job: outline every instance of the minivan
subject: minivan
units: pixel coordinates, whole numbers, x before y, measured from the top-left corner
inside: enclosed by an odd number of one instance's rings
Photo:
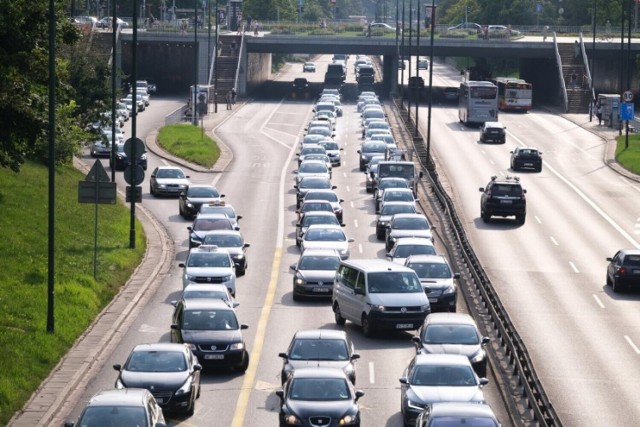
[[[347,320],[361,326],[365,336],[370,337],[379,331],[395,331],[414,330],[419,328],[430,311],[429,301],[415,271],[407,267],[384,260],[376,259],[361,259],[357,260],[345,260],[340,263],[336,273],[332,298],[332,306],[336,323],[343,326]]]

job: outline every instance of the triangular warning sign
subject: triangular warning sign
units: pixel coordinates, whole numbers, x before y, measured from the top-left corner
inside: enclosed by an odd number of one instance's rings
[[[86,181],[110,182],[110,179],[104,167],[100,161],[97,159],[84,180]]]

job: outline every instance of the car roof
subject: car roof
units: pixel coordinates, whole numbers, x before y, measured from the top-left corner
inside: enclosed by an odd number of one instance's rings
[[[229,306],[227,302],[219,299],[205,298],[195,298],[191,299],[183,300],[185,310],[200,310],[207,309],[226,310],[235,312],[235,310]]]
[[[476,323],[472,317],[468,314],[464,313],[440,312],[436,313],[431,313],[425,320],[425,325],[430,324],[445,324],[452,325],[450,324],[472,325],[476,328]]]
[[[331,211],[312,211],[305,213],[305,217],[316,216],[330,216],[335,217],[335,214]]]
[[[410,188],[405,188],[391,187],[393,188],[388,188],[383,191],[388,192],[409,192],[413,193],[413,190]],[[384,162],[382,162],[378,164],[380,165]]]
[[[395,241],[395,246],[410,245],[418,245],[435,246],[431,239],[424,237],[400,237]]]
[[[448,264],[447,260],[443,255],[423,254],[418,254],[414,255],[410,255],[407,259],[406,263],[413,262],[419,262],[424,263],[428,262],[431,263],[435,263]]]
[[[312,367],[308,368],[298,368],[293,371],[290,378],[339,378],[347,380],[347,378],[343,370],[331,367]]]
[[[139,406],[144,404],[150,393],[148,390],[135,388],[125,388],[123,389],[103,390],[94,395],[87,404],[87,406],[110,406],[114,405],[123,406]]]
[[[417,354],[415,358],[416,365],[421,365],[425,364],[430,365],[440,365],[445,366],[458,365],[471,366],[468,357],[464,355],[458,354],[437,354]]]
[[[505,126],[500,122],[492,121],[489,121],[485,122],[485,127],[491,127],[502,128]]]
[[[211,188],[216,190],[217,192],[217,188],[215,186],[207,184],[191,184],[187,187],[190,188]]]
[[[226,291],[227,289],[226,285],[222,283],[200,283],[190,282],[183,288],[183,292],[187,290],[213,290]]]
[[[308,248],[310,249],[305,249],[305,250],[300,256],[300,258],[307,256],[334,256],[338,257],[340,256],[336,249],[314,248]]]
[[[228,250],[224,248],[218,248],[217,246],[213,245],[201,245],[190,249],[189,255],[195,253],[224,253],[230,256]]]
[[[181,352],[186,353],[188,349],[184,344],[176,343],[158,342],[160,343],[154,343],[138,344],[133,348],[132,352],[145,351],[170,351]]]
[[[399,213],[394,215],[394,219],[410,218],[414,218],[425,219],[429,222],[426,216],[426,215],[419,213]]]
[[[620,250],[621,254],[625,255],[640,255],[640,250],[638,249],[622,249]]]
[[[394,271],[403,272],[410,272],[415,274],[414,270],[400,264],[378,258],[374,258],[370,259],[351,259],[342,261],[342,264],[355,267],[366,271],[370,273]]]
[[[206,219],[229,219],[229,218],[226,214],[222,213],[203,213],[205,214],[200,214],[195,218],[199,220]]]
[[[183,170],[179,167],[175,166],[159,166],[158,165],[157,170]]]
[[[301,330],[297,331],[294,335],[294,339],[342,339],[346,340],[347,336],[346,332],[341,330],[327,329],[312,329],[310,330]]]
[[[308,226],[308,231],[315,229],[331,229],[343,231],[343,229],[341,225],[335,224],[312,224]]]
[[[430,407],[430,417],[450,416],[459,417],[464,417],[475,416],[480,417],[495,418],[495,414],[489,405],[480,403],[462,402],[433,402]]]

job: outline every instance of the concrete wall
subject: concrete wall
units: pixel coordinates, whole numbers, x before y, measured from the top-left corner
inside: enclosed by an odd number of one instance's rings
[[[240,70],[239,80],[240,82],[240,95],[246,95],[260,86],[271,78],[272,56],[270,53],[251,53],[244,56],[243,63]],[[243,83],[246,85],[243,88]]]

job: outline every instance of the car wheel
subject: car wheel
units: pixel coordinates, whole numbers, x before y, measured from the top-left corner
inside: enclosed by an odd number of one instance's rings
[[[237,270],[237,275],[238,277],[243,276],[246,274],[246,267],[242,268]]]
[[[611,283],[612,289],[612,290],[614,293],[618,293],[622,291],[622,286],[618,285],[617,280],[614,278]]]
[[[611,280],[610,279],[607,273],[606,278],[606,285],[608,286],[612,286]]]
[[[195,411],[195,399],[194,399],[192,400],[191,400],[188,407],[184,410],[184,414],[189,417],[194,415]]]
[[[295,293],[295,289],[292,294],[292,297],[293,301],[299,301],[300,299],[300,298],[296,292]]]
[[[245,351],[243,356],[243,360],[241,364],[236,366],[235,369],[236,371],[244,373],[248,369],[249,361],[249,353]]]
[[[517,171],[517,169],[514,163],[512,161],[511,165],[511,169],[514,171]]]
[[[384,235],[385,234],[378,232],[376,234],[377,239],[380,240],[384,240]]]
[[[521,215],[516,215],[516,219],[519,224],[524,224],[526,219],[526,214],[519,214]]]
[[[341,326],[345,325],[346,321],[346,319],[341,316],[341,314],[340,309],[338,304],[335,304],[334,307],[334,315],[335,321],[337,325]]]
[[[155,196],[155,194],[153,186],[150,183],[150,194],[154,196]]]
[[[542,168],[542,165],[540,165],[536,168],[536,172],[541,172]]]
[[[361,322],[363,333],[365,337],[369,338],[373,336],[373,331],[372,331],[370,322],[368,318],[368,316],[364,315],[363,314]]]

